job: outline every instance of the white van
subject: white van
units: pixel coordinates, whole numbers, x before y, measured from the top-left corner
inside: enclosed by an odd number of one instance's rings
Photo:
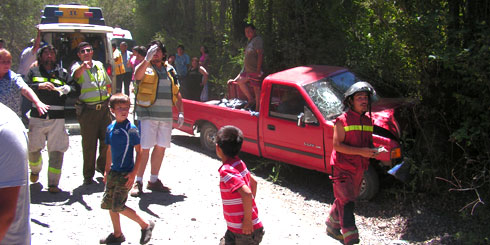
[[[68,5],[46,5],[41,18],[41,24],[37,25],[41,33],[41,40],[53,45],[57,51],[57,60],[61,66],[65,68],[69,71],[72,64],[78,60],[77,51],[78,44],[83,41],[90,43],[94,49],[94,54],[93,59],[102,62],[112,80],[112,87],[115,87],[116,81],[115,73],[113,73],[114,67],[114,63],[112,49],[109,36],[113,33],[113,27],[105,26],[105,22],[100,8],[83,6],[83,5],[70,4]],[[73,107],[74,103],[73,99],[68,99],[65,107],[69,108]]]
[[[131,32],[128,30],[122,29],[118,27],[114,27],[113,31],[109,36],[111,43],[115,43],[118,48],[121,42],[126,42],[128,45],[128,50],[132,50],[135,44],[134,40],[133,40]]]

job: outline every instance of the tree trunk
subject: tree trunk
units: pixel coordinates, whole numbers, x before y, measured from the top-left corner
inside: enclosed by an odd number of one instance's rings
[[[244,35],[243,32],[244,34],[245,21],[248,15],[249,9],[249,0],[232,0],[232,31],[233,39],[238,41],[242,39]]]

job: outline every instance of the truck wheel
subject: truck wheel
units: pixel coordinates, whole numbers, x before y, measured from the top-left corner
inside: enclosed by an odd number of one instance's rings
[[[210,123],[206,123],[201,127],[200,132],[200,138],[201,146],[207,151],[211,152],[215,152],[215,148],[216,144],[215,143],[215,139],[217,131],[216,127]]]
[[[374,167],[370,165],[367,171],[364,172],[364,175],[361,184],[360,191],[358,199],[361,200],[369,200],[373,198],[376,195],[379,190],[379,180],[378,175]]]

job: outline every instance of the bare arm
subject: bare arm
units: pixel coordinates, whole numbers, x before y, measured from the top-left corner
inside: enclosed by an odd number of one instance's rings
[[[258,49],[257,52],[258,57],[257,62],[257,73],[260,74],[262,70],[263,56],[263,49]]]
[[[0,198],[0,241],[2,241],[10,226],[14,220],[15,216],[18,197],[20,189],[20,185],[15,187],[0,188],[0,197],[9,197],[7,198]]]
[[[73,74],[73,77],[75,80],[81,77],[85,71],[86,70],[91,68],[93,64],[92,65],[92,61],[83,61],[80,66],[77,68]]]
[[[199,70],[199,71],[203,76],[201,84],[201,86],[203,86],[207,83],[208,77],[208,73],[205,68],[201,66]]]
[[[346,154],[355,155],[359,155],[367,158],[371,158],[377,155],[378,151],[374,148],[364,147],[355,147],[347,145],[343,143],[345,139],[345,131],[341,121],[337,121],[334,128],[333,141],[333,148],[338,152],[340,152]]]
[[[253,204],[252,199],[253,201],[253,196],[252,192],[248,186],[244,185],[237,190],[241,196],[242,197],[242,201],[244,213],[244,216],[242,226],[242,232],[245,234],[251,234],[253,231],[252,214]]]
[[[37,35],[32,49],[31,52],[35,55],[40,47],[41,33],[39,29],[37,28],[36,27],[37,31]]]
[[[134,79],[137,80],[142,80],[144,76],[146,69],[150,64],[150,62],[144,59],[143,60],[138,66],[136,66],[134,73]]]
[[[257,187],[257,181],[252,177],[254,176],[250,175],[250,184],[252,193],[254,198],[256,197]]]
[[[106,157],[106,163],[104,175],[104,183],[107,183],[107,176],[110,170],[111,164],[112,162],[111,147],[112,146],[108,145]]]
[[[184,113],[184,109],[183,106],[181,93],[179,92],[177,95],[177,100],[175,105],[177,108],[179,112],[180,113]]]
[[[49,107],[49,106],[40,101],[38,97],[35,93],[30,87],[26,86],[21,89],[21,94],[27,98],[29,100],[35,104],[38,111],[40,115],[42,115],[46,113],[48,111]]]
[[[138,170],[141,163],[141,145],[139,144],[134,146],[135,154],[136,152],[136,157],[135,164],[132,171],[128,174],[127,178],[126,187],[130,189],[134,182],[134,180]]]

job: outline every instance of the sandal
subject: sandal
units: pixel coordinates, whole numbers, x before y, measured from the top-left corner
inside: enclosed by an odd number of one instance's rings
[[[105,238],[100,239],[100,244],[108,244],[117,243],[121,243],[125,241],[125,238],[123,234],[122,233],[120,237],[115,237],[113,233],[111,233]]]

